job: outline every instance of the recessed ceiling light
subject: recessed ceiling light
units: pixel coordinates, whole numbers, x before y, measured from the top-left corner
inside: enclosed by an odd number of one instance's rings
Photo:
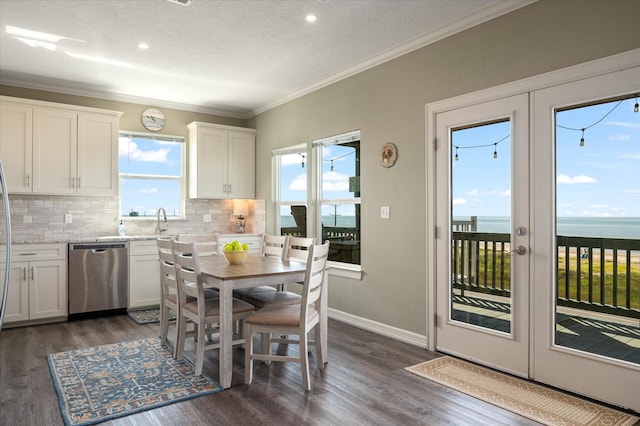
[[[306,19],[307,22],[312,23],[316,21],[317,19],[316,15],[312,14],[308,14],[305,19]]]
[[[138,48],[144,50],[149,49],[150,46],[146,43],[142,42],[138,44]]]

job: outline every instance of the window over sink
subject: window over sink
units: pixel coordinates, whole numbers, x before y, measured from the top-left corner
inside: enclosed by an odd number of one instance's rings
[[[120,217],[147,217],[155,219],[157,210],[161,206],[165,208],[168,217],[184,217],[184,169],[185,141],[183,137],[127,132],[119,132],[119,167],[120,189]]]

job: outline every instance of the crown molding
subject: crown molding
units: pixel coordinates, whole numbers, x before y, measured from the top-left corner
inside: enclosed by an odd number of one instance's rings
[[[248,118],[259,114],[345,79],[419,49],[455,34],[536,2],[538,0],[506,0],[488,7],[468,17],[453,23],[442,26],[430,32],[398,45],[331,76],[317,81],[287,96],[253,110]]]

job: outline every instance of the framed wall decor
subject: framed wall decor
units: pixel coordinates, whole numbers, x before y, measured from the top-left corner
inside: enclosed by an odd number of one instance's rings
[[[397,150],[396,146],[392,143],[387,143],[382,146],[380,152],[379,157],[381,165],[386,168],[392,167],[395,163],[397,159]]]

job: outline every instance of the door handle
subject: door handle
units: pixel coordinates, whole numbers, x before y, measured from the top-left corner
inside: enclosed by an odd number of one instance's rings
[[[513,250],[506,252],[504,253],[510,254],[515,253],[518,255],[522,255],[526,254],[527,250],[525,246],[521,245],[519,245]]]

